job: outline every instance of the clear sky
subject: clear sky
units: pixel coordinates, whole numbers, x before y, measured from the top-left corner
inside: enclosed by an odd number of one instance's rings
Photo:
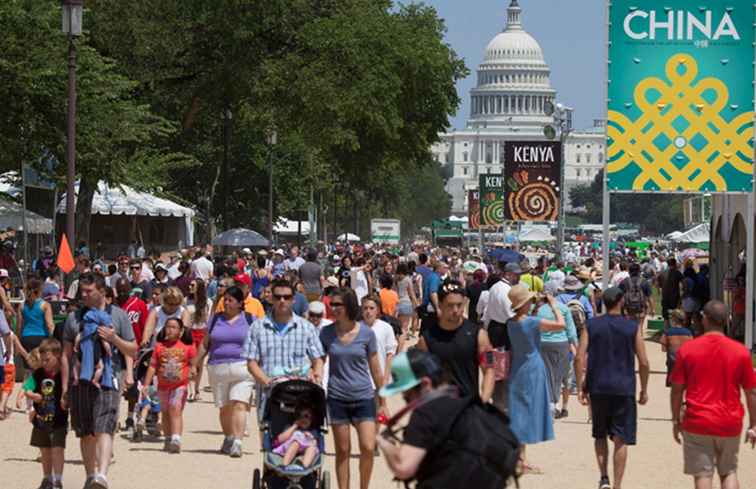
[[[540,43],[551,71],[551,84],[557,91],[557,100],[575,109],[574,126],[579,129],[590,127],[594,118],[605,118],[606,107],[602,100],[605,89],[605,66],[602,61],[606,58],[605,35],[605,0],[519,0],[523,13],[523,27]],[[504,28],[506,21],[506,10],[511,0],[424,0],[426,4],[434,6],[447,24],[447,41],[464,60],[472,75],[458,84],[458,90],[463,102],[458,112],[451,122],[453,128],[463,128],[469,115],[469,91],[475,84],[475,71],[483,59],[485,48],[491,39]]]

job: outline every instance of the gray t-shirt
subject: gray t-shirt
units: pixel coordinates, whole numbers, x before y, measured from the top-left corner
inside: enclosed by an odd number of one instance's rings
[[[5,366],[5,346],[3,342],[5,337],[10,335],[11,331],[8,324],[4,313],[0,312],[0,366]]]
[[[328,385],[328,396],[341,401],[358,401],[371,399],[375,397],[369,363],[369,356],[377,352],[377,340],[375,334],[370,327],[360,323],[358,333],[350,344],[345,345],[337,337],[335,325],[328,325],[321,329],[320,338],[329,360]]]
[[[299,273],[304,285],[305,294],[321,294],[321,284],[320,279],[322,275],[322,267],[317,263],[308,261],[299,268]]]
[[[133,328],[127,314],[123,310],[116,306],[110,306],[105,309],[111,315],[113,327],[117,336],[126,341],[135,341]],[[63,342],[74,344],[77,336],[81,330],[82,326],[82,318],[87,309],[83,309],[78,312],[70,313],[67,318],[64,328],[63,337]],[[117,348],[113,348],[113,372],[116,377],[123,370],[125,363],[123,356]],[[73,374],[73,369],[69,369]]]

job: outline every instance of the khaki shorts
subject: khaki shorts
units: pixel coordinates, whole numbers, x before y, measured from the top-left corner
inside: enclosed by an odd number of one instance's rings
[[[698,477],[713,477],[715,469],[721,478],[737,471],[738,455],[740,444],[740,437],[722,437],[701,435],[683,432],[684,473],[690,475]]]
[[[215,406],[220,408],[232,401],[242,402],[248,404],[253,394],[253,379],[251,375],[248,371],[246,362],[234,362],[236,363],[211,365],[208,366],[209,381],[213,391]]]

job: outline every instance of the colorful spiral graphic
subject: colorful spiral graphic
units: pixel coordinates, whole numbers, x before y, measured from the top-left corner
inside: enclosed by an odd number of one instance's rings
[[[474,210],[470,213],[469,220],[469,226],[468,224],[469,229],[474,230],[475,230],[479,229],[480,223],[480,209],[478,206],[478,208]]]
[[[508,204],[512,220],[519,221],[557,221],[559,205],[558,188],[555,188],[554,183],[546,181],[528,183],[516,192],[509,193]]]
[[[504,204],[503,199],[497,199],[497,200],[489,203],[482,209],[481,216],[481,225],[490,226],[492,225],[497,226],[503,224],[504,220]]]

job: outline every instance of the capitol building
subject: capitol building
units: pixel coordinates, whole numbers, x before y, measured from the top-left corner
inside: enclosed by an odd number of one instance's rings
[[[522,9],[517,0],[512,0],[507,12],[507,27],[492,39],[486,48],[484,60],[477,70],[477,86],[470,91],[471,112],[465,128],[440,135],[440,141],[432,146],[431,151],[434,159],[442,165],[452,165],[453,171],[445,189],[453,198],[452,213],[458,216],[467,216],[467,192],[478,188],[479,174],[502,173],[504,162],[504,142],[509,141],[545,141],[544,127],[548,125],[556,126],[553,116],[546,115],[545,108],[547,102],[557,105],[557,92],[550,84],[550,71],[540,44],[523,29]],[[590,184],[604,165],[605,145],[603,121],[597,121],[591,129],[570,131],[565,147],[565,186],[568,192],[578,184]],[[567,125],[571,128],[571,109],[567,109]],[[569,210],[569,197],[566,201]]]

